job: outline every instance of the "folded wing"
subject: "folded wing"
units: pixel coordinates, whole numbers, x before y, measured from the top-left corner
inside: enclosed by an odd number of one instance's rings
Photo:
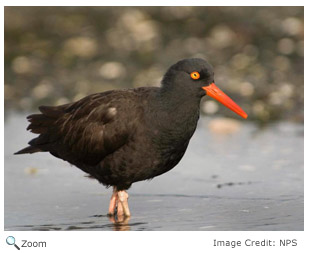
[[[30,123],[27,129],[40,135],[29,142],[29,146],[15,154],[30,153],[43,151],[48,152],[73,164],[82,163],[89,165],[95,165],[108,155],[116,151],[134,137],[137,126],[141,123],[143,116],[143,110],[140,104],[136,102],[137,98],[137,94],[133,91],[111,91],[88,96],[74,103],[54,107],[52,106],[44,106],[38,107],[42,114],[34,114],[27,117]]]

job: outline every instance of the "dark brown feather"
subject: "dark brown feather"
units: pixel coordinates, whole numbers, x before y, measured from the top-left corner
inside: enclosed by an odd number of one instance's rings
[[[196,129],[199,113],[200,99],[206,94],[202,88],[214,81],[212,66],[200,59],[187,59],[179,62],[170,67],[163,79],[161,88],[144,87],[140,88],[114,91],[109,91],[88,96],[76,102],[59,106],[39,106],[40,114],[34,114],[27,117],[30,123],[27,129],[40,135],[29,142],[29,146],[16,153],[18,154],[40,152],[47,152],[76,166],[90,175],[106,186],[116,186],[118,190],[128,189],[133,182],[149,179],[162,174],[176,166],[183,156],[186,150],[191,137]],[[202,73],[209,73],[201,80],[192,80],[189,74],[196,70]]]

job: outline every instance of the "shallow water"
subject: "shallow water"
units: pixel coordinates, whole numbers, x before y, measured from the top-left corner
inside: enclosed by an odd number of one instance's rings
[[[11,114],[5,121],[5,194],[4,198],[5,230],[200,230],[224,230],[228,231],[247,230],[303,230],[304,217],[303,208],[303,126],[286,122],[277,123],[260,130],[251,123],[243,121],[239,130],[231,134],[215,134],[208,130],[209,119],[202,117],[197,130],[182,161],[171,171],[150,181],[134,183],[129,191],[130,197],[129,202],[132,214],[130,219],[117,221],[106,216],[111,192],[96,181],[85,177],[83,172],[73,166],[48,154],[38,154],[14,156],[14,152],[22,148],[34,135],[25,131],[27,124],[24,115]]]

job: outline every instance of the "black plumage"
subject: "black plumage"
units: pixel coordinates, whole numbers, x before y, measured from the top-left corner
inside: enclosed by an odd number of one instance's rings
[[[40,114],[34,114],[27,117],[30,123],[27,129],[40,135],[29,142],[29,146],[15,153],[19,154],[41,152],[47,152],[76,166],[90,175],[106,186],[114,186],[119,191],[128,189],[133,182],[149,179],[164,173],[176,166],[183,156],[190,140],[196,128],[199,117],[200,99],[206,94],[203,87],[214,83],[214,75],[212,67],[205,61],[201,59],[187,59],[178,62],[169,68],[163,78],[161,87],[144,87],[133,89],[116,90],[90,95],[76,102],[59,106],[39,106]],[[199,73],[200,78],[195,80],[190,75],[194,72]]]

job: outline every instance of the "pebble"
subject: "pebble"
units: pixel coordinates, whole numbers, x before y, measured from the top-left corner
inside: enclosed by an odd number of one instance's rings
[[[241,124],[238,120],[227,118],[215,118],[217,119],[213,119],[209,122],[208,127],[211,132],[217,134],[223,134],[223,135],[236,133],[236,132],[240,130],[241,126]]]

